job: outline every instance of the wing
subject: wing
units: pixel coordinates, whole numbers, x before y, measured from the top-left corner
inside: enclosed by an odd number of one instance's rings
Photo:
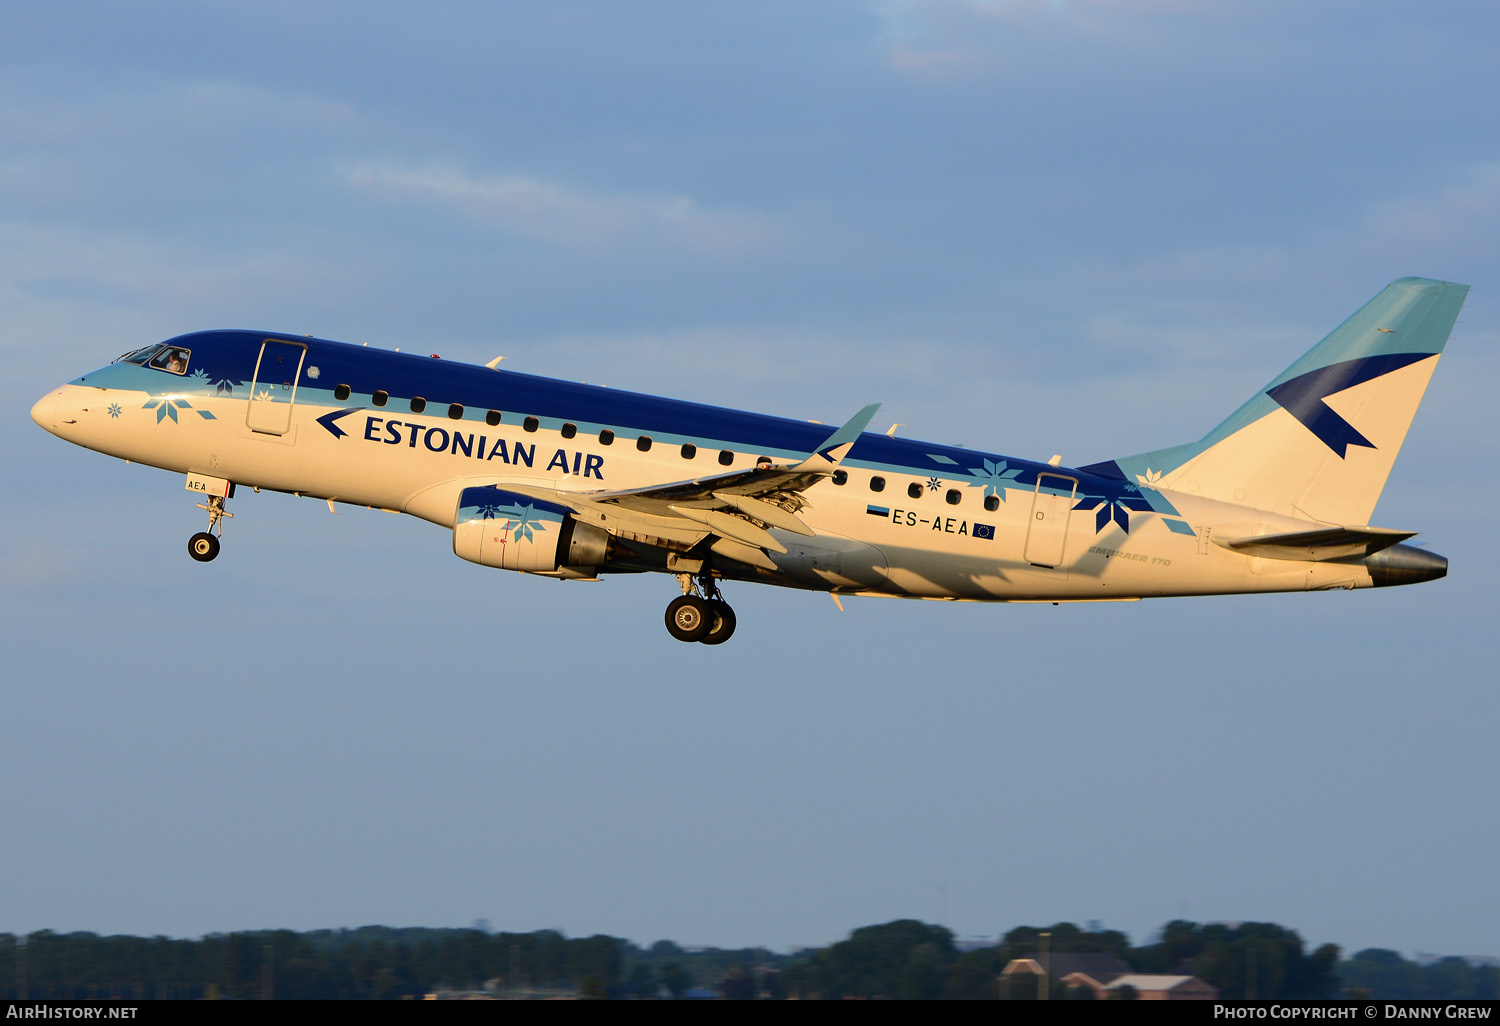
[[[777,569],[766,553],[788,551],[768,530],[772,527],[811,538],[815,534],[797,515],[809,504],[803,493],[813,484],[832,476],[880,407],[875,403],[863,409],[798,464],[762,464],[756,468],[636,489],[609,491],[565,491],[528,483],[503,483],[506,490],[571,507],[581,521],[600,527],[619,539],[685,553],[706,541],[717,555],[768,570]]]

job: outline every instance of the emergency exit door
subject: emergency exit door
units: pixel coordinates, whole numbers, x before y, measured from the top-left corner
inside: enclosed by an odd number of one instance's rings
[[[1076,479],[1045,473],[1039,474],[1033,501],[1024,554],[1027,562],[1037,566],[1056,567],[1063,561],[1069,515],[1075,503]]]

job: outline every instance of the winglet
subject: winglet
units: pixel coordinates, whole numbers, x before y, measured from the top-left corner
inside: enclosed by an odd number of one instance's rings
[[[878,403],[866,406],[842,427],[835,432],[804,461],[792,469],[799,472],[830,473],[836,468],[871,421],[882,405]]]

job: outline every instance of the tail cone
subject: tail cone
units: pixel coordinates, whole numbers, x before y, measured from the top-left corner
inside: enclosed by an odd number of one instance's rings
[[[1399,544],[1382,550],[1366,558],[1363,564],[1369,569],[1374,587],[1381,587],[1419,583],[1444,577],[1447,571],[1448,562],[1445,557],[1411,545]]]

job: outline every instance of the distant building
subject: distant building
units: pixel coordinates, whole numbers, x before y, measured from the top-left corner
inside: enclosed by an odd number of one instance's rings
[[[1105,987],[1099,997],[1115,997],[1120,989],[1127,986],[1134,988],[1139,1000],[1216,1000],[1219,996],[1219,989],[1193,976],[1138,974],[1130,974],[1116,978]]]
[[[1114,956],[1103,953],[1049,953],[1032,958],[1014,959],[1004,967],[1000,976],[1013,978],[1013,986],[1021,984],[1017,977],[1025,974],[1033,977],[1045,975],[1067,983],[1071,986],[1086,986],[1097,993],[1111,981],[1132,971],[1129,966]]]
[[[1137,974],[1126,964],[1112,955],[1101,953],[1069,953],[1063,952],[1013,960],[1003,968],[1001,975],[1013,987],[1036,986],[1035,978],[1045,975],[1070,987],[1086,988],[1098,999],[1118,998],[1121,988],[1128,986],[1134,989],[1139,1000],[1216,1000],[1219,995],[1218,989],[1193,976]]]

